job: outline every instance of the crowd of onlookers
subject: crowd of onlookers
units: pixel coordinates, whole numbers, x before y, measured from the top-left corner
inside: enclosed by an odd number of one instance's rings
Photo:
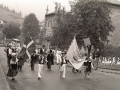
[[[100,57],[99,60],[99,64],[108,65],[120,65],[120,58],[118,57]]]

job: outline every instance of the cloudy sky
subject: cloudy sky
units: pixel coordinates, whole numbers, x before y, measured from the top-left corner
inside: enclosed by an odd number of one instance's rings
[[[70,10],[69,1],[70,0],[0,0],[0,4],[6,5],[7,6],[11,9],[15,9],[17,11],[21,11],[23,16],[28,15],[30,13],[35,13],[35,14],[37,17],[39,21],[45,20],[44,19],[44,17],[46,10],[48,4],[49,9],[49,12],[53,12],[55,7],[54,1],[55,2],[61,3],[62,6],[66,6],[65,7],[68,12]]]

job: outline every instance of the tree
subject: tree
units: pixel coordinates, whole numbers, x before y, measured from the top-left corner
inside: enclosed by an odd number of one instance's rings
[[[35,14],[32,13],[30,14],[26,17],[24,21],[22,30],[24,34],[28,34],[29,32],[30,36],[34,37],[38,36],[40,31],[39,22],[36,17]]]
[[[72,8],[71,12],[65,14],[63,18],[62,16],[62,19],[58,17],[57,24],[58,22],[58,32],[54,33],[53,38],[52,45],[54,41],[54,45],[55,43],[54,39],[56,35],[58,38],[56,38],[57,44],[61,42],[62,42],[61,46],[62,45],[64,44],[64,48],[68,48],[74,36],[76,35],[76,38],[79,46],[83,44],[83,41],[81,41],[85,38],[90,38],[92,45],[96,48],[94,49],[104,47],[99,45],[104,45],[103,42],[107,42],[108,40],[109,32],[111,32],[115,29],[114,28],[112,24],[110,14],[109,5],[106,4],[106,3],[94,0],[80,0],[76,2],[72,2]],[[67,43],[65,40],[66,37]],[[58,12],[60,11],[59,9]],[[57,35],[58,33],[58,36]]]
[[[2,32],[3,32],[3,34],[7,37],[5,38],[9,38],[9,39],[18,37],[21,33],[20,32],[19,26],[16,24],[12,23],[10,24],[5,26]]]

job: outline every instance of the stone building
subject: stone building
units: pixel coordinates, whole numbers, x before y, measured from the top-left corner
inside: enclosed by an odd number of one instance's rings
[[[56,17],[56,12],[55,11],[51,13],[48,13],[49,10],[47,6],[45,17],[45,22],[43,31],[44,29],[45,32],[45,38],[44,36],[45,39],[43,44],[46,46],[47,50],[49,50],[50,45],[50,41],[52,36],[54,32],[54,28],[57,26]]]
[[[111,13],[110,14],[113,25],[115,28],[115,30],[109,34],[113,35],[112,36],[108,36],[110,37],[107,39],[109,39],[109,43],[107,44],[110,44],[116,47],[116,46],[119,47],[120,47],[120,33],[119,35],[120,31],[120,19],[119,21],[120,15],[120,1],[116,0],[101,0],[99,1],[103,1],[107,4],[105,5],[110,5],[110,8],[109,6]],[[57,27],[56,19],[57,17],[56,16],[56,12],[48,13],[49,9],[48,11],[48,7],[46,10],[45,19],[45,27],[44,25],[45,29],[44,27],[45,33],[45,40],[44,44],[46,45],[47,49],[49,48],[51,36],[52,36],[54,32],[54,28]]]

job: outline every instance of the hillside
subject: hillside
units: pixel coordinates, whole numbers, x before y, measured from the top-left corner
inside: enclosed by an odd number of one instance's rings
[[[8,12],[3,9],[0,8],[0,20],[2,20],[6,22],[4,26],[9,24],[10,22],[19,23],[20,23],[24,20],[20,17],[18,17],[18,16]],[[4,39],[4,35],[2,33],[3,28],[0,28],[0,41]]]
[[[22,18],[15,15],[4,10],[0,8],[0,19],[4,20],[4,21],[8,22],[12,21],[17,23],[20,22],[21,22]]]

